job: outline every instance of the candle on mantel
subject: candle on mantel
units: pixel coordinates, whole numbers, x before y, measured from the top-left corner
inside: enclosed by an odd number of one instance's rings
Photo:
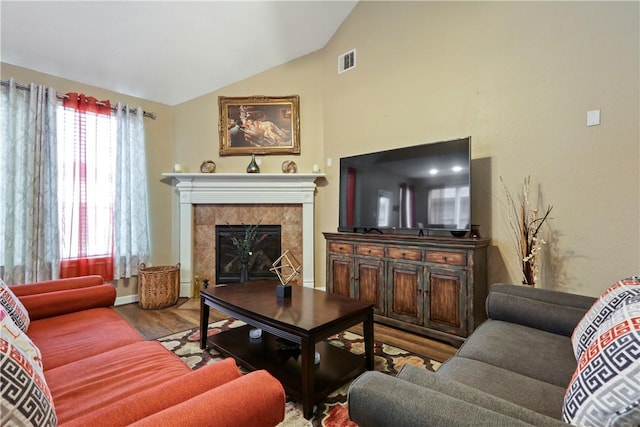
[[[177,163],[173,165],[173,172],[177,173],[181,173],[182,172],[182,168],[181,164]]]

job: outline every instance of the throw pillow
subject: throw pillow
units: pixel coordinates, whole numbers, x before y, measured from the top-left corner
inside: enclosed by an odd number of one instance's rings
[[[636,296],[626,302],[617,310],[598,328],[596,336],[581,357],[565,395],[563,409],[563,421],[576,425],[600,426],[627,425],[640,425],[640,296]]]
[[[604,292],[588,311],[578,324],[574,330],[571,339],[575,357],[578,362],[584,352],[593,340],[600,325],[611,316],[611,314],[627,300],[637,295],[640,295],[640,277],[634,276],[618,281]]]
[[[0,303],[11,317],[16,325],[24,332],[27,331],[30,321],[28,313],[25,307],[10,289],[10,287],[0,278]]]
[[[39,368],[42,373],[44,370],[40,350],[33,342],[12,320],[4,308],[5,307],[0,306],[0,323],[2,330],[3,336],[7,336],[9,340],[23,351],[28,354],[35,363],[35,366]]]
[[[0,391],[0,424],[7,425],[32,426],[57,426],[57,419],[54,408],[52,396],[41,371],[29,356],[13,343],[9,336],[2,330],[0,334],[0,375],[2,379]]]

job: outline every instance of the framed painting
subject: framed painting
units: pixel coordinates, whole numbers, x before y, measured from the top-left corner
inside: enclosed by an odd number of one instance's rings
[[[299,127],[299,95],[292,96],[280,97],[252,96],[248,97],[219,97],[219,110],[220,156],[233,155],[264,154],[300,154]]]

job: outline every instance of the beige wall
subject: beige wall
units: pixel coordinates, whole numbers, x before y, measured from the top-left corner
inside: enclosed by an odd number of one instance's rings
[[[139,105],[160,114],[157,121],[147,121],[151,185],[153,261],[155,265],[177,261],[177,198],[172,187],[155,179],[177,162],[194,172],[205,158],[216,161],[218,172],[243,172],[250,159],[246,156],[218,157],[218,96],[301,95],[301,156],[261,156],[263,172],[279,172],[283,159],[294,159],[300,171],[309,171],[314,163],[321,164],[328,178],[320,183],[316,197],[316,280],[319,287],[325,283],[325,246],[321,231],[336,231],[338,218],[338,159],[343,156],[470,135],[473,140],[473,222],[481,224],[482,234],[493,239],[490,254],[489,281],[520,282],[517,262],[505,224],[500,175],[514,192],[528,174],[548,204],[553,204],[553,220],[545,232],[545,259],[540,286],[596,295],[621,276],[640,273],[640,135],[639,128],[640,106],[640,45],[639,2],[360,2],[326,47],[314,53],[172,108],[88,87],[89,93]],[[2,79],[12,75],[22,82],[34,81],[53,85],[62,91],[85,91],[82,85],[11,67],[9,72],[3,66]],[[337,56],[356,47],[357,68],[337,76]],[[602,125],[586,127],[587,110],[602,110]],[[333,167],[326,167],[325,159],[332,158]],[[171,226],[171,247],[167,246]]]
[[[171,107],[164,105],[64,79],[3,63],[1,69],[2,79],[14,78],[16,82],[27,84],[32,82],[53,87],[60,93],[79,92],[101,99],[109,99],[112,103],[119,102],[136,107],[141,106],[145,111],[157,113],[157,120],[145,118],[147,159],[147,165],[149,180],[149,198],[151,241],[151,264],[156,265],[176,264],[179,260],[177,249],[172,249],[170,242],[171,236],[169,231],[174,220],[168,207],[173,203],[172,195],[173,191],[172,187],[160,181],[161,173],[169,171],[173,164],[174,143],[173,132],[173,112]],[[117,284],[117,293],[119,298],[137,294],[136,282],[122,281]]]
[[[490,254],[489,282],[503,281],[520,282],[519,269],[505,221],[499,175],[515,190],[527,174],[538,187],[546,203],[554,205],[552,222],[546,231],[547,247],[540,286],[597,295],[617,278],[639,273],[640,267],[639,82],[639,3],[577,2],[360,2],[324,51],[324,155],[336,161],[339,157],[368,151],[472,135],[473,177],[473,222],[481,224],[481,232],[493,239]],[[329,214],[318,222],[319,230],[335,230],[337,225],[338,193],[338,168],[327,169],[329,185],[320,195],[320,203]],[[353,47],[357,49],[357,68],[342,75],[336,75],[335,58]],[[602,110],[602,125],[586,127],[586,111],[594,109]]]
[[[177,145],[176,160],[190,171],[198,171],[202,160],[213,160],[216,164],[216,172],[235,173],[245,172],[251,156],[219,156],[218,124],[219,120],[218,96],[247,96],[256,95],[275,96],[300,95],[300,133],[301,155],[279,155],[259,156],[261,173],[280,173],[283,160],[292,160],[296,162],[299,172],[311,172],[313,164],[322,164],[324,137],[322,74],[320,53],[316,52],[217,91],[176,106],[174,112]],[[325,246],[318,224],[322,216],[333,215],[333,211],[327,212],[323,206],[316,205],[315,209],[316,225],[316,253],[324,252]],[[176,220],[173,224],[174,246],[178,245],[178,199],[176,194],[174,204],[174,216]],[[318,278],[318,270],[324,270],[324,266],[316,254],[316,276]]]
[[[360,2],[326,47],[320,51],[176,107],[175,116],[178,152],[175,156],[195,170],[204,158],[213,158],[222,172],[242,172],[249,158],[217,158],[217,96],[284,95],[296,93],[301,96],[301,156],[295,159],[301,170],[309,170],[312,163],[322,164],[328,179],[321,183],[316,197],[316,281],[320,287],[325,283],[325,245],[321,232],[337,229],[339,162],[341,156],[472,135],[473,153],[473,222],[481,224],[481,232],[494,240],[490,251],[489,282],[521,280],[510,234],[505,226],[501,175],[514,193],[529,174],[544,203],[553,205],[553,220],[543,235],[547,242],[540,286],[596,295],[618,278],[640,272],[640,179],[637,166],[639,158],[639,3],[468,2]],[[357,48],[357,68],[340,75],[336,73],[338,55]],[[264,156],[263,171],[276,173],[284,156]],[[587,110],[602,110],[602,125],[586,127]],[[333,159],[333,167],[325,167],[327,157]]]

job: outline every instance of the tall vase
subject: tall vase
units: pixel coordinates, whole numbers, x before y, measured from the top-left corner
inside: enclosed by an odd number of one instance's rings
[[[249,274],[248,263],[241,263],[240,276],[240,283],[247,282],[249,278]]]
[[[255,158],[255,154],[252,154],[251,162],[250,163],[247,167],[247,173],[259,173],[260,171],[260,169],[257,163]]]
[[[532,261],[523,261],[523,265],[522,263],[524,277],[523,284],[528,286],[535,287],[535,278],[533,266],[531,262]]]

